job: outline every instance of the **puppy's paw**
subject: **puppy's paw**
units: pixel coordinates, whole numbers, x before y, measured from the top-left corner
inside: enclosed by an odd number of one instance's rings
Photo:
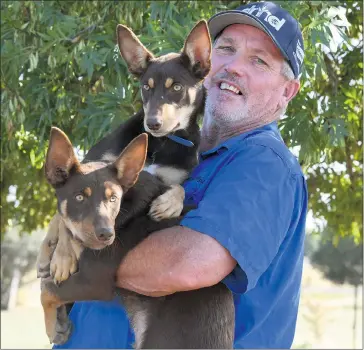
[[[73,274],[77,271],[78,265],[78,261],[76,255],[72,249],[66,251],[62,249],[58,249],[58,245],[51,260],[50,267],[50,273],[52,277],[55,284],[59,284],[63,281],[68,280],[69,276]]]
[[[181,213],[183,209],[183,205],[185,194],[183,187],[179,185],[172,185],[171,188],[152,202],[150,210],[148,214],[153,220],[158,221],[169,218],[178,217]]]

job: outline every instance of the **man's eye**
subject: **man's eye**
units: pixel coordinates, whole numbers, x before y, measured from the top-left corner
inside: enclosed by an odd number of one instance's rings
[[[75,196],[76,201],[81,202],[84,200],[84,196],[81,194],[79,194]]]
[[[254,60],[257,64],[262,65],[266,65],[267,67],[267,63],[265,61],[258,57],[255,57]]]
[[[144,84],[143,87],[143,89],[147,91],[150,90],[150,86],[148,84]]]
[[[233,47],[231,46],[219,46],[216,48],[222,50],[227,51],[233,51]]]

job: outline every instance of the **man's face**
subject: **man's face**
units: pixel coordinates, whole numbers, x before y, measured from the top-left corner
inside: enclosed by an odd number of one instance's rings
[[[296,93],[298,89],[292,89],[289,82],[281,73],[282,66],[284,59],[280,52],[266,33],[253,26],[240,24],[235,24],[227,27],[214,44],[212,55],[212,68],[204,83],[208,91],[206,106],[208,114],[212,119],[210,123],[222,125],[238,121],[248,126],[267,121],[272,121],[272,117],[281,109],[285,107],[288,102]]]

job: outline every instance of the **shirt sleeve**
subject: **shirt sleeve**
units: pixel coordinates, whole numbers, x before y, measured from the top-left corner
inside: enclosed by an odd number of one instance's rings
[[[211,236],[227,249],[239,265],[222,281],[235,293],[244,293],[254,287],[260,277],[266,270],[276,255],[289,227],[294,206],[295,186],[295,178],[290,172],[283,159],[270,148],[265,146],[246,143],[213,177],[196,209],[189,212],[181,222],[181,225]]]

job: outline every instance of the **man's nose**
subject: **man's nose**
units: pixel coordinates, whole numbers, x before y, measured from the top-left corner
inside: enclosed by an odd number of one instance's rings
[[[235,55],[230,57],[230,58],[226,63],[224,67],[225,71],[231,74],[234,74],[239,76],[243,76],[247,74],[247,72],[248,66],[245,58],[240,55]]]

